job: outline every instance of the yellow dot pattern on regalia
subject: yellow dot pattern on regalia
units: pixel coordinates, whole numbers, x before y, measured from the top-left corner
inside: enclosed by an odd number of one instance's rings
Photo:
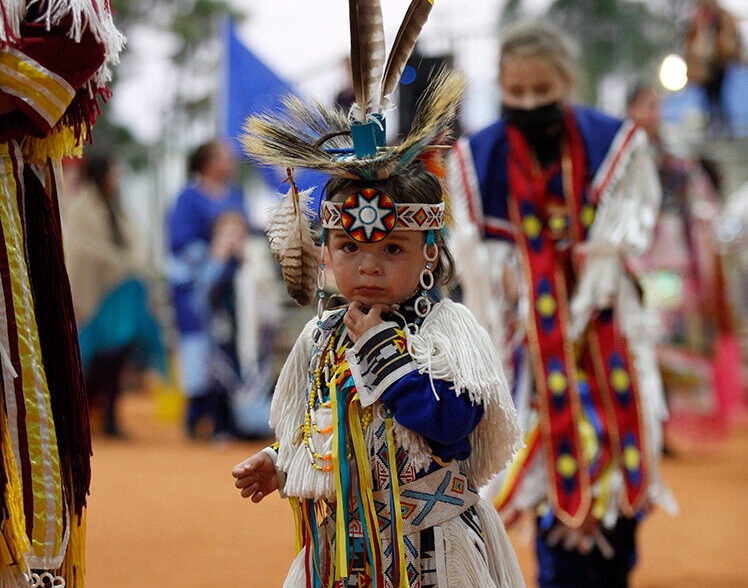
[[[610,378],[611,385],[615,391],[621,393],[627,391],[630,385],[630,379],[628,374],[623,368],[617,367],[612,370]]]
[[[599,442],[594,429],[590,422],[586,418],[582,418],[577,427],[581,444],[583,449],[583,455],[585,463],[588,464],[592,463],[599,451]]]
[[[542,224],[540,220],[535,216],[530,214],[525,216],[523,220],[523,229],[526,235],[531,239],[537,238],[540,234],[542,230]]]
[[[564,453],[557,458],[556,469],[561,476],[567,479],[573,477],[577,470],[577,462],[570,454]]]
[[[565,230],[567,226],[567,218],[562,215],[554,215],[549,218],[548,223],[549,228],[555,233],[559,233]]]
[[[564,374],[560,371],[552,371],[548,376],[547,383],[549,388],[554,395],[559,396],[563,394],[566,390],[567,386],[567,379]]]
[[[580,219],[583,226],[587,228],[591,226],[595,218],[595,210],[590,205],[585,205],[582,209],[580,215]]]
[[[623,456],[624,465],[628,471],[634,472],[638,470],[640,466],[641,460],[641,455],[638,449],[633,445],[629,445],[624,449]]]
[[[544,293],[539,296],[536,302],[536,308],[539,314],[544,318],[549,318],[553,316],[556,310],[557,306],[554,297],[549,293]]]

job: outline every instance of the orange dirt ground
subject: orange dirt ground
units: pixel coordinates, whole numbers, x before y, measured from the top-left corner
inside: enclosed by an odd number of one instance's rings
[[[155,402],[142,395],[124,397],[122,407],[124,427],[131,437],[127,442],[94,437],[93,478],[88,514],[88,588],[143,588],[169,586],[182,588],[243,587],[280,587],[294,552],[291,508],[275,494],[257,506],[239,497],[230,474],[234,464],[262,447],[264,443],[235,443],[219,446],[185,441],[177,424],[165,424],[156,418]],[[728,588],[748,586],[748,429],[743,425],[725,440],[705,447],[681,449],[676,458],[664,462],[663,474],[677,498],[682,512],[675,519],[657,511],[644,522],[639,535],[640,563],[633,577],[632,588]],[[513,533],[512,537],[529,587],[535,586],[534,562],[530,546]]]

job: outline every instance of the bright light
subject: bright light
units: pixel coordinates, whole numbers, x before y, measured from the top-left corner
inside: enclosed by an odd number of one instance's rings
[[[660,81],[665,88],[671,91],[677,91],[683,88],[686,84],[688,80],[687,75],[687,67],[685,62],[682,57],[674,54],[669,54],[663,61],[660,70]]]

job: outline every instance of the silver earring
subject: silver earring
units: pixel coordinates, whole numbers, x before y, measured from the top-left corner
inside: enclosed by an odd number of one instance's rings
[[[432,300],[430,296],[430,292],[435,284],[435,279],[432,270],[434,262],[436,261],[439,253],[439,249],[434,240],[433,231],[429,231],[426,236],[426,242],[424,243],[423,254],[426,261],[425,268],[421,271],[419,279],[420,293],[419,297],[415,300],[415,311],[418,317],[422,319],[430,312],[432,305]],[[429,254],[429,247],[433,247],[432,254]]]

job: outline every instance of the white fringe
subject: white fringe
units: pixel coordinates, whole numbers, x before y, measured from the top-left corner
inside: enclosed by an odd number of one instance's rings
[[[290,567],[287,577],[283,584],[283,588],[306,588],[306,582],[305,553],[303,549],[302,549],[293,561]]]
[[[511,350],[506,345],[506,327],[503,314],[507,307],[501,282],[505,265],[511,259],[512,245],[499,241],[486,241],[481,238],[479,229],[472,220],[469,210],[468,190],[479,195],[480,190],[468,141],[461,138],[447,157],[447,179],[454,221],[449,245],[455,259],[457,276],[462,287],[464,303],[473,313],[480,325],[486,329],[499,353],[507,378],[511,379]],[[464,180],[459,156],[464,159],[466,176]],[[481,208],[480,197],[473,201],[473,207]],[[482,217],[482,210],[475,213]]]
[[[449,588],[524,588],[525,585],[514,549],[507,535],[503,524],[492,505],[482,499],[475,505],[483,532],[482,542],[459,516],[446,522],[442,527],[445,536],[448,584]]]
[[[484,500],[480,500],[474,507],[480,519],[487,551],[490,573],[496,585],[502,588],[518,588],[526,586],[524,581],[514,548],[509,539],[502,521],[492,504]]]
[[[313,343],[311,338],[318,322],[315,318],[307,323],[288,357],[279,377],[271,405],[270,424],[275,431],[279,443],[277,467],[287,473],[284,494],[304,498],[335,498],[334,480],[331,472],[316,471],[311,464],[303,444],[298,443],[299,425],[303,423],[306,407],[306,390]]]
[[[234,278],[237,299],[242,301],[236,309],[238,358],[242,373],[245,377],[256,372],[260,359],[260,339],[262,326],[276,326],[281,321],[281,310],[280,303],[283,299],[282,291],[276,279],[276,266],[270,254],[268,243],[264,237],[250,237],[246,242],[243,252],[243,261]]]
[[[413,465],[416,472],[424,471],[431,465],[432,459],[432,455],[431,450],[424,438],[417,433],[401,425],[395,420],[393,420],[393,435],[396,441],[407,451],[409,463]]]
[[[592,310],[609,306],[620,282],[623,256],[638,255],[644,252],[651,243],[662,196],[658,173],[652,159],[646,134],[640,129],[635,131],[626,147],[622,149],[623,141],[634,124],[627,120],[618,132],[593,182],[593,188],[602,184],[610,173],[611,177],[602,192],[588,239],[577,246],[587,257],[571,303],[572,324],[571,335],[576,339],[584,330]],[[615,167],[611,168],[617,155],[619,156]]]
[[[0,13],[0,43],[8,43],[12,37],[20,37],[20,25],[26,10],[25,4],[25,0],[1,0],[7,21]]]
[[[548,484],[545,460],[541,452],[537,452],[530,463],[514,495],[501,511],[505,519],[524,512],[534,512],[538,505],[547,499]],[[499,475],[502,484],[490,484],[496,490],[492,493],[481,491],[481,495],[492,501],[503,487],[504,477]]]
[[[669,418],[652,333],[652,329],[644,309],[641,304],[634,285],[629,278],[625,278],[621,283],[616,302],[616,312],[622,331],[628,342],[632,354],[638,381],[650,468],[649,496],[651,501],[660,506],[672,516],[678,513],[678,505],[672,493],[660,475],[659,468],[663,444],[663,422]]]
[[[90,30],[98,42],[103,44],[105,52],[105,61],[93,77],[91,81],[96,88],[103,88],[111,78],[111,67],[119,63],[119,56],[125,45],[126,39],[117,29],[113,21],[111,12],[107,8],[104,0],[46,0],[46,11],[37,19],[38,23],[43,23],[48,30],[60,23],[66,17],[71,16],[71,24],[67,33],[68,37],[79,43],[85,30]],[[26,3],[26,9],[41,3],[45,0],[30,0]]]
[[[484,415],[476,429],[470,434],[471,456],[465,461],[466,473],[476,486],[482,486],[496,473],[505,468],[521,445],[521,436],[516,412],[498,355],[489,336],[466,307],[446,299],[436,304],[417,333],[407,333],[408,347],[421,373],[428,373],[432,378],[453,382],[456,395],[467,393],[473,403],[484,405]]]
[[[456,517],[442,524],[446,546],[446,553],[448,588],[472,588],[476,587],[495,588],[500,588],[492,577],[488,565],[488,556],[485,545],[476,537],[471,529],[464,523],[460,517]]]
[[[11,567],[4,567],[0,568],[0,588],[28,588],[30,585],[30,581],[27,575],[17,566],[13,566]]]
[[[612,251],[624,254],[636,255],[644,252],[651,242],[662,196],[658,173],[650,154],[648,141],[645,132],[637,129],[625,150],[621,152],[617,165],[613,170],[611,178],[601,194],[593,225],[590,229],[589,238],[582,246],[590,253],[607,253]],[[614,157],[620,148],[621,139],[629,132],[632,123],[626,122],[618,133],[606,157],[606,161],[599,169],[593,182],[593,187],[599,185],[607,174],[610,167],[608,160]]]

